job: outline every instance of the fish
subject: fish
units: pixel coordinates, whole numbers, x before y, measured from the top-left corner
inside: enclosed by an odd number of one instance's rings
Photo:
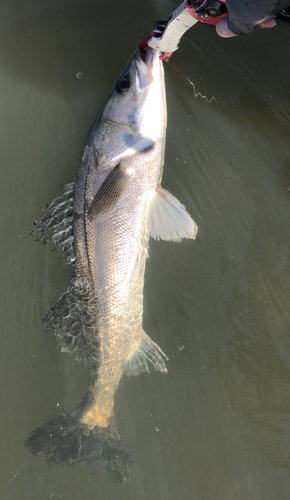
[[[150,364],[158,371],[166,373],[168,358],[159,345],[146,334],[142,326],[144,276],[150,238],[178,242],[185,238],[196,239],[197,226],[183,205],[161,185],[164,161],[167,119],[164,72],[158,51],[148,48],[144,57],[136,51],[118,80],[110,96],[93,125],[85,146],[76,182],[63,185],[64,192],[49,204],[46,214],[34,223],[33,233],[37,241],[54,243],[73,267],[72,279],[68,288],[42,318],[47,330],[53,331],[62,351],[73,353],[77,361],[85,362],[90,376],[88,391],[83,401],[71,412],[63,411],[32,432],[26,443],[32,453],[53,463],[64,465],[80,463],[109,471],[116,482],[130,479],[132,459],[118,433],[114,409],[114,397],[122,375],[133,376],[149,371]]]

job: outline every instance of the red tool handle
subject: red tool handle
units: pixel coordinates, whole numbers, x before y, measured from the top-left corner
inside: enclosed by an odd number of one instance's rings
[[[228,12],[226,6],[226,0],[193,0],[192,6],[189,1],[185,7],[192,17],[198,21],[204,23],[208,25],[214,26],[223,18],[227,16]],[[220,8],[220,4],[224,4],[224,8]],[[219,11],[224,11],[219,15],[218,16]]]
[[[184,0],[180,6],[173,12],[167,21],[157,21],[153,32],[144,40],[139,44],[139,49],[144,54],[148,45],[160,52],[160,59],[169,60],[173,52],[177,50],[180,39],[186,31],[198,22],[212,26],[214,26],[223,18],[227,15],[226,0]]]

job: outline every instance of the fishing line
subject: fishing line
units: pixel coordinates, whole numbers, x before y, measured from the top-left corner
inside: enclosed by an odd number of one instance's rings
[[[202,92],[196,90],[196,86],[189,76],[188,76],[175,64],[170,61],[170,63],[176,73],[181,75],[182,77],[186,79],[188,83],[192,86],[194,93],[195,98],[200,97],[203,99],[205,99],[208,104],[212,103],[210,102],[215,102],[220,108],[220,106],[215,96],[213,96],[209,98],[205,95],[201,93]]]
[[[210,98],[209,98],[205,95],[203,95],[200,91],[196,91],[196,87],[194,83],[189,77],[184,74],[184,78],[188,81],[193,88],[195,98],[196,97],[201,97],[202,99],[206,99],[207,103],[210,103],[214,101],[219,107],[220,107],[216,98],[213,96]]]

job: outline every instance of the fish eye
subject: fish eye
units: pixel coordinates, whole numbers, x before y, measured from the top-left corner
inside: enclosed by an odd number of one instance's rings
[[[123,77],[117,83],[116,87],[118,92],[123,93],[127,92],[130,86],[130,83],[128,79]]]

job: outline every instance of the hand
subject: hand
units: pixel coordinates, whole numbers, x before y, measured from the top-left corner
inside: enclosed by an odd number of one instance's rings
[[[216,31],[219,36],[227,38],[238,36],[229,29],[227,22],[227,17],[225,17],[217,23],[216,27]],[[276,24],[275,18],[270,18],[258,24],[261,28],[265,29],[266,28],[271,28],[277,25]]]

